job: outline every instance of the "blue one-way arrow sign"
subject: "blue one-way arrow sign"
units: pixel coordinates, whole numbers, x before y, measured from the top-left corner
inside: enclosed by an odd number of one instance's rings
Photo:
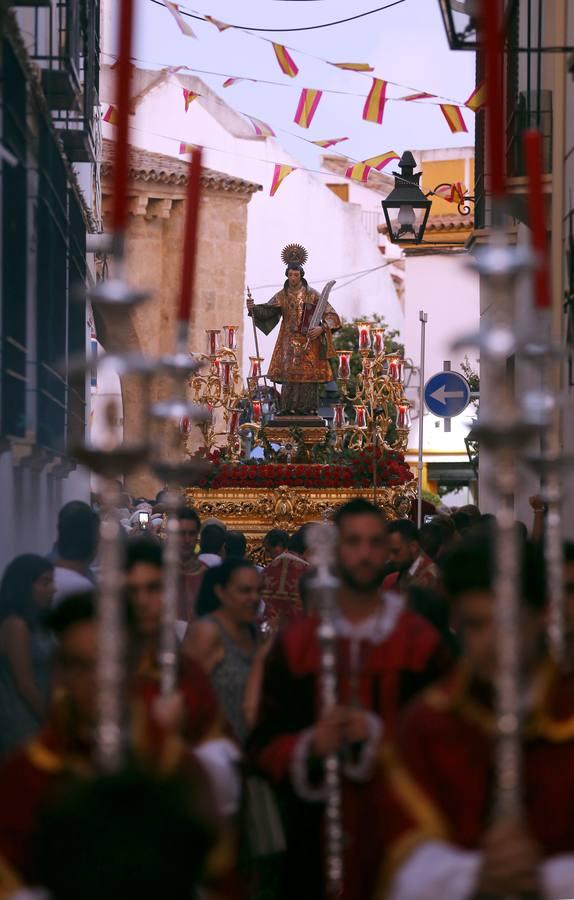
[[[432,376],[426,383],[424,392],[425,404],[428,410],[437,417],[450,418],[457,416],[465,410],[471,400],[471,391],[468,383],[462,375],[451,371],[443,371]]]

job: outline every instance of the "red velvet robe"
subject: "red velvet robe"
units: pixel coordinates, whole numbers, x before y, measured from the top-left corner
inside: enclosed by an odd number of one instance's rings
[[[299,589],[299,580],[308,569],[309,565],[305,560],[293,554],[286,552],[281,554],[270,563],[264,570],[262,574],[262,585],[261,598],[264,602],[265,606],[263,621],[269,623],[276,629],[283,627],[291,623],[304,614]]]
[[[49,723],[40,735],[10,758],[0,769],[0,900],[8,897],[18,883],[31,885],[35,883],[32,849],[40,812],[69,782],[71,776],[84,775],[88,777],[94,774],[91,747],[80,741],[75,733],[64,701],[55,705]],[[186,661],[182,668],[179,687],[184,699],[183,743],[174,736],[167,736],[152,715],[152,704],[159,695],[159,681],[155,669],[145,670],[136,677],[131,707],[134,751],[140,761],[162,771],[173,771],[184,759],[185,749],[223,734],[223,720],[216,698],[202,669],[192,661]]]
[[[476,850],[489,823],[493,805],[495,732],[492,708],[492,693],[472,682],[467,671],[460,665],[444,681],[430,689],[413,703],[402,720],[398,738],[400,762],[396,760],[387,785],[390,790],[385,796],[379,815],[387,849],[387,878],[391,876],[418,844],[430,839],[445,840],[464,850]],[[525,724],[523,767],[523,794],[528,827],[546,857],[574,852],[574,673],[560,675],[549,662],[539,673],[535,702]]]
[[[282,881],[282,896],[299,900],[318,900],[322,897],[323,871],[321,856],[322,802],[307,802],[296,795],[290,780],[290,772],[299,738],[318,720],[320,712],[320,650],[317,637],[318,618],[312,617],[296,623],[280,635],[267,660],[259,721],[249,741],[249,753],[257,768],[275,785],[285,827],[287,848],[285,871]],[[352,676],[350,661],[350,641],[342,638],[338,639],[339,697],[341,704],[357,703],[382,719],[387,738],[395,733],[400,709],[415,693],[442,673],[451,662],[435,630],[416,614],[404,609],[400,614],[390,635],[378,643],[362,642],[357,677]],[[345,900],[365,900],[370,897],[380,862],[380,842],[367,812],[374,794],[377,775],[365,783],[343,779],[343,812],[345,835]]]

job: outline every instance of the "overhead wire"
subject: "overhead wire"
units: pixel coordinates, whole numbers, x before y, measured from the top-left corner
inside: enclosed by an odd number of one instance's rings
[[[403,3],[406,0],[392,0],[394,1],[378,8],[371,10],[342,19],[315,25],[284,28],[265,28],[253,26],[243,26],[225,22],[230,27],[240,31],[271,33],[283,32],[281,33],[311,31],[343,24],[369,16]],[[180,5],[179,10],[181,14],[190,18],[200,20],[205,20],[203,16],[182,9]],[[165,6],[162,0],[150,0],[153,4]]]

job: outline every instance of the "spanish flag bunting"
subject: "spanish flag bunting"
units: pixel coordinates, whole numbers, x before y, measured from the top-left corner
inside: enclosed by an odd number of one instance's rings
[[[224,82],[222,87],[227,88],[239,82],[244,81],[253,81],[253,79],[247,79],[240,77],[228,77]]]
[[[201,95],[191,90],[190,90],[184,88],[182,89],[183,93],[185,106],[185,112],[187,112],[192,102],[196,99]]]
[[[440,108],[447,122],[452,133],[456,133],[467,132],[468,130],[463,118],[461,110],[459,106],[450,104],[440,104]]]
[[[299,71],[297,66],[285,47],[283,45],[273,42],[272,45],[274,49],[278,63],[283,73],[291,77],[295,77]]]
[[[373,84],[365,103],[362,118],[367,121],[382,124],[386,97],[387,82],[381,79],[373,78]]]
[[[247,116],[253,127],[257,136],[260,137],[276,137],[275,133],[269,125],[264,122],[253,117]]]
[[[225,31],[233,26],[216,19],[209,15],[205,15],[204,17],[206,21],[210,22],[212,24],[221,32]]]
[[[486,105],[486,83],[483,83],[477,86],[465,103],[464,105],[476,113]]]
[[[177,4],[168,0],[164,0],[165,5],[175,20],[180,30],[184,35],[195,38],[196,36],[188,23],[182,14]]]
[[[114,125],[118,125],[118,112],[115,106],[110,105],[106,111],[103,117],[103,121],[110,124]]]
[[[331,65],[343,70],[361,72],[370,72],[374,71],[374,67],[371,66],[367,63],[360,63],[344,62],[342,63],[330,63]]]
[[[382,171],[390,161],[401,158],[395,151],[389,151],[385,153],[368,159],[363,161],[363,164],[378,171]]]
[[[454,182],[456,183],[441,185],[433,193],[450,203],[459,203],[464,199],[467,190],[463,183],[459,182]]]
[[[286,177],[294,171],[296,167],[282,164],[275,164],[273,177],[270,192],[270,196],[273,197]]]
[[[343,138],[333,139],[317,140],[309,142],[323,149],[327,149],[341,142],[346,141],[350,138],[347,137],[341,137]]]
[[[193,144],[189,143],[185,143],[181,142],[179,146],[179,155],[184,155],[191,154],[197,146]]]
[[[433,93],[423,92],[414,93],[400,98],[399,99],[403,101],[416,101],[436,97]]]
[[[302,90],[295,116],[294,122],[303,128],[308,128],[313,119],[322,96],[322,91],[318,90],[306,88]]]
[[[364,183],[368,181],[369,174],[372,168],[363,162],[352,165],[345,170],[345,177],[354,180]]]

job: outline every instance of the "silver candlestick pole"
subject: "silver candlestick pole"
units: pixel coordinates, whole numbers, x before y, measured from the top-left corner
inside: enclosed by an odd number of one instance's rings
[[[331,522],[310,525],[306,539],[311,555],[310,562],[315,571],[309,585],[317,598],[321,617],[318,634],[321,651],[321,698],[323,715],[333,710],[338,703],[337,658],[335,615],[339,582],[333,573],[335,565],[335,552],[337,537],[336,528]],[[325,809],[325,855],[326,897],[338,898],[342,895],[344,874],[343,851],[342,797],[339,755],[335,753],[328,756],[325,761],[326,804]]]
[[[115,513],[117,486],[114,480],[118,475],[123,475],[145,462],[148,452],[147,443],[117,446],[114,439],[111,419],[113,407],[108,408],[108,434],[103,447],[95,447],[87,443],[73,451],[75,457],[103,479],[103,503],[100,539],[101,578],[98,593],[97,617],[98,655],[96,678],[97,719],[95,733],[95,756],[98,767],[105,772],[114,772],[121,766],[124,756],[127,712],[125,674],[126,664],[126,644],[122,587],[121,529]],[[120,265],[113,280],[100,282],[88,295],[93,303],[109,307],[127,309],[147,298],[145,292],[132,290],[124,279],[123,254],[115,247]],[[111,365],[123,375],[140,374],[147,384],[154,367],[150,360],[137,354],[110,354],[99,361],[99,365]],[[91,367],[93,363],[84,361],[72,363],[76,369]]]
[[[496,726],[497,730],[495,819],[517,819],[522,809],[521,774],[521,723],[519,714],[521,682],[520,652],[521,556],[513,509],[516,486],[516,457],[519,450],[541,430],[541,424],[531,422],[524,418],[516,402],[507,372],[507,359],[515,352],[516,338],[510,326],[502,319],[490,329],[482,333],[475,342],[468,339],[456,343],[475,343],[480,347],[481,357],[491,364],[484,369],[489,373],[489,399],[498,398],[492,418],[481,422],[474,428],[480,444],[493,454],[494,480],[499,496],[497,515],[493,588],[495,598],[497,667],[496,690]],[[493,308],[501,314],[513,292],[516,277],[532,265],[530,254],[523,249],[509,246],[501,229],[494,232],[493,243],[476,255],[474,266],[490,287]]]
[[[178,485],[196,480],[208,470],[209,462],[200,460],[165,461],[158,457],[153,464],[154,470],[163,483],[168,485],[167,516],[164,550],[162,614],[158,661],[160,672],[161,695],[165,697],[172,695],[177,685],[178,647],[176,628],[179,595],[181,588],[181,568]],[[160,359],[160,365],[163,371],[172,375],[175,382],[175,391],[173,396],[152,406],[151,413],[156,420],[173,424],[174,435],[176,423],[184,416],[196,424],[206,420],[207,410],[202,406],[189,402],[186,397],[186,385],[190,376],[198,370],[199,364],[192,358],[187,349],[187,324],[183,323],[180,328],[175,354]]]

